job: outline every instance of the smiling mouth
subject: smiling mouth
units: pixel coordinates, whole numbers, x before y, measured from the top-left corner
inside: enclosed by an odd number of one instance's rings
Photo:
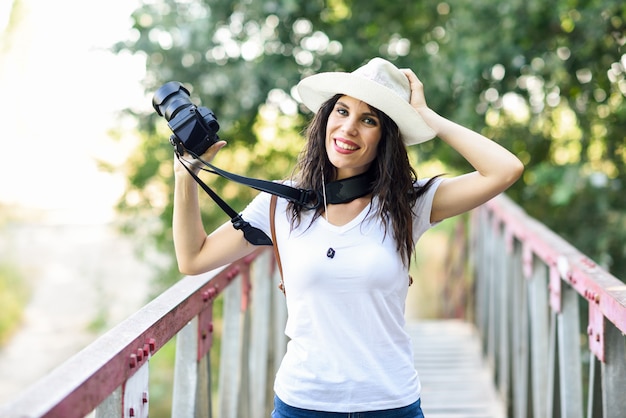
[[[348,151],[354,151],[358,149],[359,149],[359,147],[355,145],[348,143],[338,139],[334,140],[336,146],[341,149]]]

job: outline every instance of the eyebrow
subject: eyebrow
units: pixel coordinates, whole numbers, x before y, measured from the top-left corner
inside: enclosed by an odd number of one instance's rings
[[[363,112],[362,115],[364,115],[374,117],[378,119],[377,113],[371,112],[371,108],[367,103],[367,105],[370,110],[370,112]],[[350,106],[344,102],[340,101],[337,101],[336,104],[347,108],[350,109]]]

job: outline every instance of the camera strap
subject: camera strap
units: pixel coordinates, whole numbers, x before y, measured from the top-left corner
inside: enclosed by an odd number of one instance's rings
[[[197,156],[195,158],[211,169],[208,171],[241,184],[284,198],[301,206],[306,210],[310,210],[318,208],[323,201],[323,197],[320,192],[308,189],[295,188],[284,184],[237,175],[218,168]],[[326,186],[326,200],[328,204],[339,204],[346,203],[363,196],[371,192],[373,188],[373,182],[376,180],[374,174],[370,169],[364,173],[351,177],[339,180],[329,182]]]
[[[257,190],[265,192],[284,198],[297,204],[308,210],[316,209],[321,204],[322,200],[321,194],[312,190],[297,188],[283,184],[270,181],[252,178],[234,174],[216,167],[208,162],[196,157],[200,161],[205,165],[211,169],[206,171],[208,171],[221,176],[229,180],[248,186]]]
[[[234,228],[242,231],[246,240],[254,245],[273,245],[271,239],[261,230],[252,226],[246,221],[231,207],[197,176],[181,159],[180,155],[176,153],[177,157],[188,172],[202,188],[218,205],[225,212],[230,216]]]
[[[317,209],[323,200],[321,193],[313,190],[296,188],[284,184],[237,175],[218,168],[196,155],[195,158],[209,168],[204,170],[221,176],[227,179],[276,196],[284,198],[301,206],[306,210]],[[176,151],[176,156],[188,172],[202,188],[220,207],[226,213],[231,217],[234,228],[242,231],[246,240],[254,245],[273,245],[272,240],[261,230],[252,226],[200,179],[188,166],[180,154]],[[326,186],[326,197],[327,203],[334,204],[346,203],[371,192],[374,179],[372,171],[345,179],[330,182]]]

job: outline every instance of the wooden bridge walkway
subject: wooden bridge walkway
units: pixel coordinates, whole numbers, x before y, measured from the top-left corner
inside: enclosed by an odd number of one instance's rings
[[[426,418],[498,418],[511,417],[626,418],[626,338],[626,285],[502,196],[475,212],[467,240],[471,245],[473,323],[460,320],[412,321],[406,324],[414,343],[415,363],[422,382],[422,405]],[[150,358],[176,337],[176,366],[174,371],[171,416],[177,417],[264,418],[271,414],[273,376],[287,345],[284,330],[286,312],[283,295],[274,288],[280,277],[270,251],[261,250],[218,271],[184,278],[18,396],[0,411],[2,418],[83,418],[95,410],[96,417],[147,418],[150,405]],[[219,332],[219,365],[210,362],[214,332]],[[211,375],[217,375],[219,391],[211,390]],[[218,327],[213,327],[213,310],[222,317]]]
[[[415,364],[421,379],[422,389],[421,404],[426,418],[502,418],[506,416],[504,406],[493,383],[492,372],[481,351],[481,340],[474,325],[468,322],[459,320],[434,320],[432,321],[415,321],[407,323],[407,329],[411,335],[414,343]]]

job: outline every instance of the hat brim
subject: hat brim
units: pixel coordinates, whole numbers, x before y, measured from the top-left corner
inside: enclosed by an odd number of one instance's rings
[[[301,80],[297,86],[298,93],[303,104],[312,111],[316,112],[322,104],[336,94],[342,94],[356,98],[385,113],[397,124],[404,141],[405,145],[413,145],[428,141],[437,135],[426,123],[416,110],[403,98],[393,91],[374,81],[351,73],[335,72],[327,72],[313,75]]]

